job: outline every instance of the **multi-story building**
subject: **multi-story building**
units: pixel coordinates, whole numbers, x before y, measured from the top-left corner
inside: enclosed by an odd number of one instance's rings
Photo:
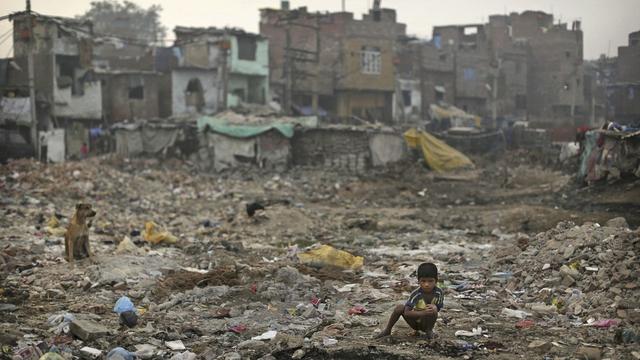
[[[396,40],[406,34],[406,24],[397,23],[395,9],[372,8],[360,21],[348,12],[324,13],[309,13],[305,7],[292,10],[285,6],[280,9],[261,9],[260,33],[270,40],[271,75],[270,79],[272,88],[287,110],[294,108],[303,113],[326,112],[332,117],[342,119],[354,117],[372,121],[391,122],[395,84],[395,54]]]

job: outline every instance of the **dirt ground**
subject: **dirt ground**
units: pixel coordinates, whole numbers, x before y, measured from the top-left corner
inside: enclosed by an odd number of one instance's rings
[[[92,357],[79,350],[86,346],[100,350],[102,359],[116,346],[150,359],[325,359],[419,359],[509,359],[531,357],[549,359],[639,359],[640,290],[638,260],[640,248],[640,181],[629,180],[582,189],[563,169],[521,164],[515,152],[494,161],[476,159],[477,169],[446,175],[435,174],[414,161],[356,176],[319,169],[296,168],[280,175],[249,170],[220,175],[199,174],[188,162],[105,157],[49,166],[24,159],[0,167],[0,340],[3,346],[0,357],[30,359],[52,349],[66,358]],[[435,326],[436,339],[415,336],[401,319],[389,338],[371,339],[384,325],[394,305],[404,302],[418,283],[411,273],[424,261],[436,262],[440,270],[439,285],[445,292],[445,305]],[[78,202],[91,203],[97,214],[89,231],[94,257],[69,264],[64,259],[64,230]],[[364,266],[351,269],[302,263],[298,255],[323,243],[364,258]],[[112,307],[122,295],[129,297],[137,306],[141,321],[132,330],[121,325]],[[60,315],[68,314],[103,325],[107,332],[83,341]],[[152,245],[144,239],[143,229],[150,220],[176,238],[177,242]],[[266,209],[248,217],[245,205],[257,201]],[[277,333],[271,340],[251,339],[270,330]],[[458,333],[479,328],[471,337]],[[185,349],[168,346],[178,339]],[[348,314],[357,305],[363,314]]]

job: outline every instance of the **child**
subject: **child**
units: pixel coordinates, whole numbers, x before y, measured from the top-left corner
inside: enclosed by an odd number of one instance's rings
[[[431,338],[433,334],[433,328],[438,316],[438,312],[442,309],[444,297],[442,290],[436,286],[438,278],[437,266],[432,263],[422,263],[417,270],[417,275],[419,287],[412,292],[407,302],[403,305],[396,305],[385,329],[374,338],[379,338],[390,335],[393,327],[398,320],[402,316],[409,326],[416,331],[416,335],[421,331],[425,332],[428,338]]]

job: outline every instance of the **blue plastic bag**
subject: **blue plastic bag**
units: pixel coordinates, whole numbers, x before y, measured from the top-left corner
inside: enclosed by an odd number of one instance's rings
[[[114,307],[113,311],[119,314],[120,314],[127,311],[132,311],[136,313],[137,314],[138,312],[133,303],[128,297],[124,296],[123,296],[119,299],[118,299]]]

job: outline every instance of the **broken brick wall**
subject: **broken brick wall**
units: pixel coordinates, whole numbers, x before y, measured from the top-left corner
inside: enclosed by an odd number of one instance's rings
[[[293,163],[296,166],[321,166],[358,173],[363,172],[370,167],[371,161],[369,146],[369,134],[365,131],[338,128],[334,129],[313,129],[297,132],[291,140]]]

